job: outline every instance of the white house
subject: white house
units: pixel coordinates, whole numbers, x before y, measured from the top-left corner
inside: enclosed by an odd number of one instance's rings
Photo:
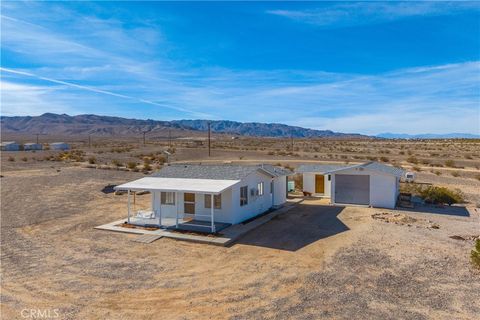
[[[17,143],[13,141],[6,141],[1,143],[1,150],[4,151],[19,151],[20,149],[20,145]]]
[[[50,149],[53,150],[69,150],[70,148],[70,147],[67,143],[63,142],[55,142],[50,144]]]
[[[204,227],[206,231],[214,232],[223,226],[240,223],[281,205],[286,202],[287,192],[287,176],[292,173],[288,170],[270,165],[211,165],[189,164],[172,164],[164,167],[158,172],[149,176],[117,186],[115,190],[128,190],[128,223],[140,225],[150,225],[181,228],[190,226]],[[132,212],[130,202],[130,192],[149,190],[151,194],[151,209],[138,212]]]
[[[394,208],[396,204],[399,193],[399,182],[405,173],[402,169],[375,162],[367,162],[367,163],[352,165],[301,165],[295,172],[303,174],[303,191],[308,192],[315,196],[330,198],[332,204],[346,204],[363,205],[375,207]]]
[[[24,149],[25,151],[36,150],[42,150],[43,147],[42,144],[36,143],[25,143],[24,145]]]

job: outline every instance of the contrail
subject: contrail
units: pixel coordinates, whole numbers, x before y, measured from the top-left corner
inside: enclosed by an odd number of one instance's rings
[[[76,88],[92,92],[108,95],[125,99],[134,100],[138,102],[167,108],[187,113],[192,114],[197,114],[186,109],[171,106],[162,104],[149,100],[138,98],[131,96],[125,95],[103,90],[77,84],[40,76],[29,72],[21,71],[0,67],[0,71],[6,72],[14,74],[32,77],[43,80]]]

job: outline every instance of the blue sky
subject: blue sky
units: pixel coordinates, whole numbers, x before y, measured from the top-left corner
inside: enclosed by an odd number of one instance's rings
[[[37,115],[47,112],[74,114],[91,113],[136,118],[169,119],[224,119],[240,121],[276,122],[319,129],[370,134],[385,132],[424,133],[442,133],[453,132],[480,133],[480,2],[193,2],[17,2],[1,1],[1,83],[2,115]]]

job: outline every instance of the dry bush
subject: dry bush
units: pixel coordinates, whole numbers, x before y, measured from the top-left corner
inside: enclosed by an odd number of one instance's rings
[[[455,161],[453,160],[446,160],[445,162],[445,166],[447,167],[451,167],[454,168],[455,166]]]
[[[474,248],[471,252],[471,258],[472,264],[476,267],[480,269],[480,239],[477,239],[475,243],[475,247]]]
[[[9,156],[8,159],[8,161],[13,162],[15,161],[15,158],[13,156]]]
[[[88,158],[88,163],[91,164],[95,164],[97,161],[95,157],[92,156]]]
[[[382,156],[381,158],[380,156],[380,161],[385,162],[389,162],[389,158],[388,158],[384,156]]]
[[[459,177],[460,176],[460,172],[456,171],[452,171],[454,172],[451,172],[451,175],[454,177]]]
[[[412,169],[417,172],[421,172],[421,168],[418,166],[414,166]]]
[[[416,157],[412,156],[408,157],[407,160],[406,158],[407,162],[414,164],[418,164],[418,159]]]
[[[408,183],[410,184],[405,184],[401,187],[403,192],[411,193],[420,197],[424,199],[427,203],[440,204],[446,204],[450,205],[456,203],[465,203],[464,197],[461,191],[457,189],[453,190],[445,187],[427,186],[420,184],[412,183]]]
[[[22,157],[21,160],[25,162],[29,161],[28,160],[28,158],[26,157]]]
[[[138,163],[131,161],[127,163],[127,168],[132,170],[135,169],[136,169],[137,165],[137,164]]]
[[[112,164],[118,167],[121,167],[123,164],[119,161],[120,160],[114,159],[110,162],[112,162]]]

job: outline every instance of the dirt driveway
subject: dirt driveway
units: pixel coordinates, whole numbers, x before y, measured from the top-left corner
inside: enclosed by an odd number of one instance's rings
[[[480,314],[480,275],[474,272],[469,263],[469,253],[473,242],[450,239],[450,235],[479,234],[479,213],[473,212],[467,216],[454,216],[446,214],[406,212],[417,221],[429,220],[438,224],[439,229],[426,228],[422,223],[396,224],[374,219],[371,214],[391,211],[378,209],[324,206],[315,200],[307,200],[296,208],[251,232],[228,248],[163,239],[147,245],[129,241],[136,236],[94,230],[93,226],[125,217],[126,197],[100,193],[105,183],[131,179],[126,173],[70,168],[59,171],[40,171],[39,178],[21,178],[21,173],[6,173],[2,185],[2,294],[2,319],[22,319],[21,310],[25,308],[57,309],[62,319],[335,319],[473,319]],[[34,201],[22,201],[23,195],[38,192]],[[29,218],[18,219],[19,212]]]

